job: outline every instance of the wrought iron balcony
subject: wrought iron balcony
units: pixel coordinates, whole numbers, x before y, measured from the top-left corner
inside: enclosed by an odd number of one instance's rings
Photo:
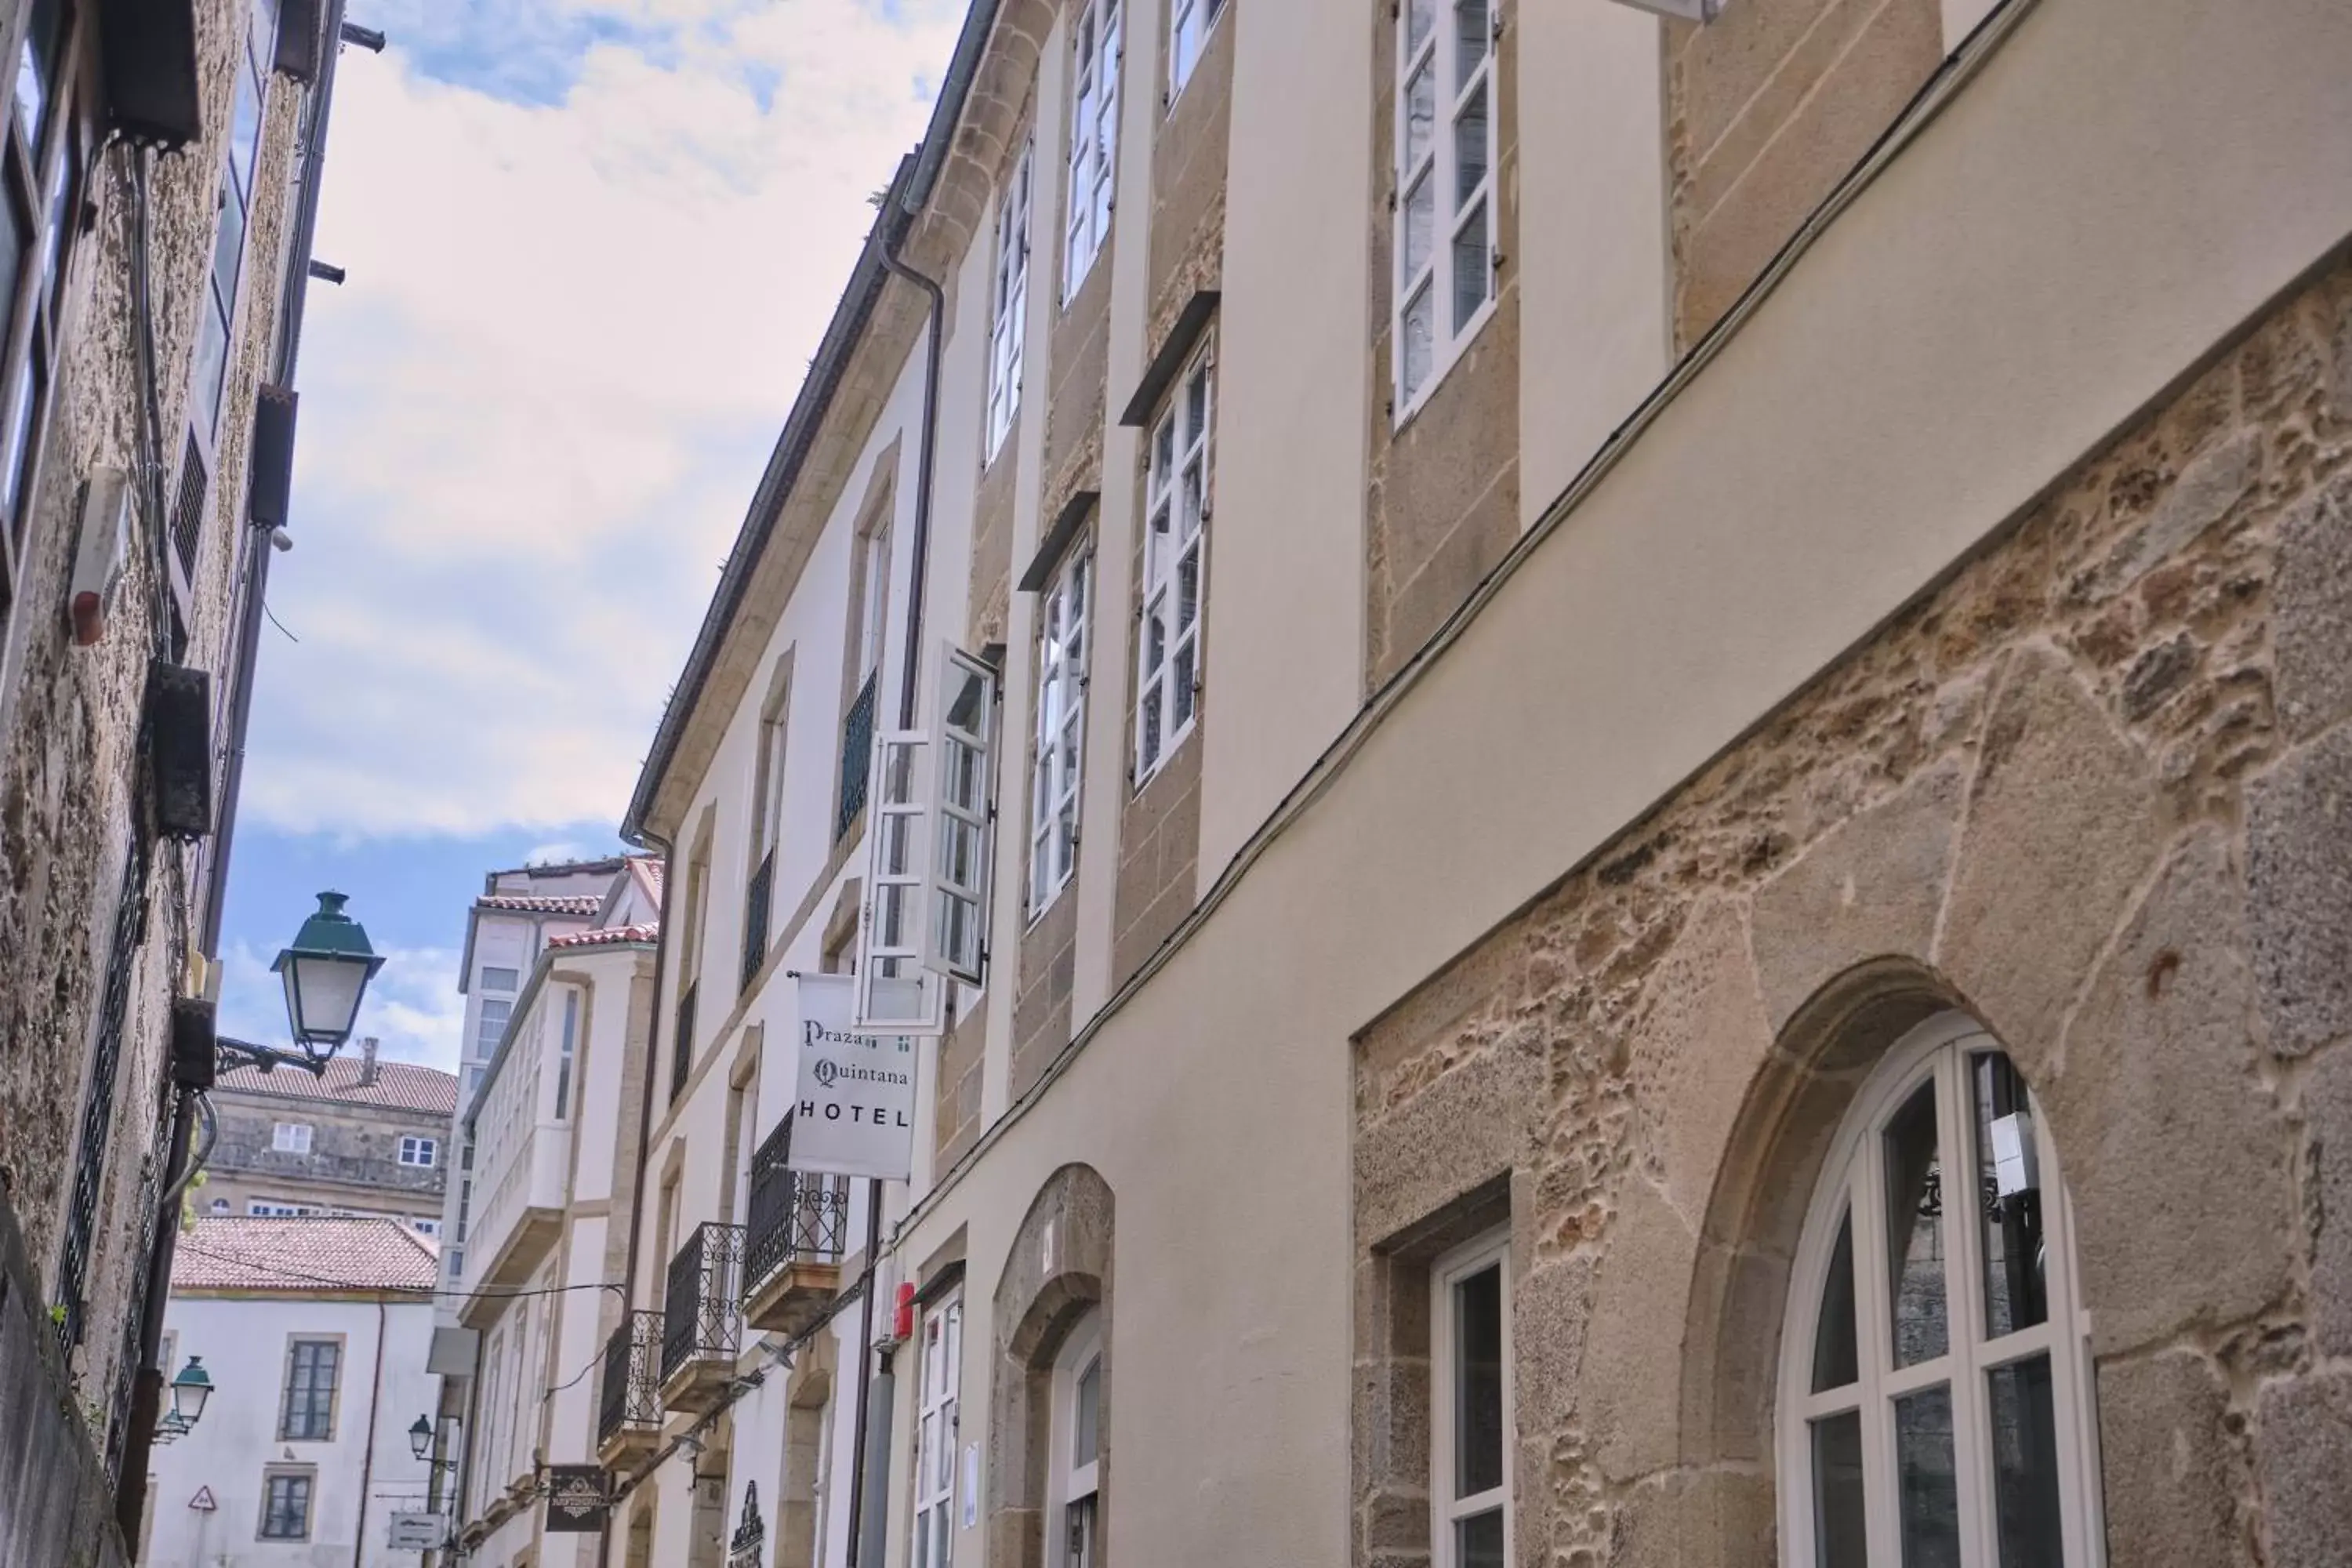
[[[662,1417],[657,1371],[661,1349],[664,1313],[640,1310],[627,1313],[606,1343],[602,1368],[598,1437],[600,1458],[605,1458],[633,1446],[633,1440],[649,1442],[658,1430]]]
[[[751,1164],[745,1300],[746,1317],[754,1328],[794,1333],[812,1323],[836,1294],[846,1231],[849,1185],[847,1178],[794,1172],[788,1164],[793,1118],[788,1114],[755,1152]]]
[[[675,1023],[669,1100],[674,1103],[682,1093],[689,1079],[692,1068],[698,988],[698,982],[687,986],[679,1000]]]
[[[752,874],[747,888],[743,946],[740,989],[748,991],[758,974],[768,951],[775,853],[771,847]]]
[[[869,782],[879,670],[868,675],[845,717],[840,795],[835,828],[836,840],[845,835],[866,805]]]
[[[708,1222],[697,1226],[670,1263],[667,1270],[660,1364],[662,1403],[667,1409],[698,1412],[713,1405],[729,1378],[740,1346],[742,1322],[740,1300],[745,1242],[744,1226]]]

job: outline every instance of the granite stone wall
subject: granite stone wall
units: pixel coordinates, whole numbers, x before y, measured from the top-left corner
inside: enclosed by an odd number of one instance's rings
[[[2317,1568],[2352,1537],[2352,268],[2340,263],[2294,294],[1923,597],[1565,879],[1365,1032],[1355,1044],[1355,1562],[1406,1564],[1428,1552],[1426,1256],[1454,1236],[1508,1217],[1514,1268],[1517,1558],[1522,1564],[1774,1563],[1773,1391],[1790,1255],[1832,1133],[1875,1058],[1914,1023],[1956,1007],[2000,1038],[2041,1100],[2075,1207],[2079,1280],[2090,1320],[2109,1562]]]

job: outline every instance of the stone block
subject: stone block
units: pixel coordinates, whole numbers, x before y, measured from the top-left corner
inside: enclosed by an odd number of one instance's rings
[[[2116,543],[2098,574],[2101,586],[2110,590],[2122,588],[2179,552],[2228,515],[2252,489],[2260,474],[2260,437],[2250,430],[2189,462],[2150,510],[2145,521]]]
[[[1771,1049],[1772,1037],[1750,961],[1748,926],[1736,904],[1720,900],[1696,910],[1654,974],[1644,996],[1644,1010],[1630,1041],[1630,1066],[1643,1135],[1652,1147],[1636,1152],[1661,1177],[1665,1195],[1695,1232],[1701,1225],[1730,1131],[1753,1078]]]
[[[2292,510],[2280,521],[2273,614],[2277,710],[2282,728],[2293,738],[2312,735],[2352,713],[2352,474],[2346,474]]]
[[[1603,1237],[1604,1254],[1596,1279],[1578,1396],[1581,1426],[1596,1437],[1596,1462],[1611,1480],[1630,1480],[1674,1463],[1678,1451],[1685,1318],[1696,1253],[1696,1237],[1661,1194],[1643,1181],[1630,1178],[1621,1184],[1617,1213]]]
[[[2225,1427],[2226,1390],[2201,1356],[2180,1351],[2100,1366],[2096,1378],[2108,1561],[2121,1568],[2217,1568],[2241,1561],[2234,1522],[2236,1488]]]
[[[1528,1156],[1545,1097],[1542,1063],[1528,1050],[1498,1050],[1454,1068],[1390,1117],[1360,1131],[1355,1154],[1356,1228],[1360,1243],[1375,1246],[1465,1196]]]
[[[1676,1473],[1650,1480],[1624,1493],[1611,1521],[1611,1568],[1767,1568],[1774,1562],[1775,1503],[1771,1478],[1751,1472],[1703,1471]]]
[[[2315,1352],[2322,1356],[2352,1357],[2352,1051],[2337,1050],[2321,1058],[2305,1087],[2303,1105],[2311,1154],[2308,1180],[2316,1189],[2305,1193],[2307,1205],[2315,1198],[2316,1230],[2313,1239],[2311,1329]]]
[[[2273,1050],[2286,1056],[2301,1056],[2352,1031],[2352,727],[2345,725],[2288,755],[2247,790],[2248,874],[2254,963]]]
[[[1936,918],[1942,906],[1965,781],[1959,763],[1951,760],[1928,770],[1885,801],[1849,819],[1815,842],[1755,895],[1751,919],[1754,961],[1769,1025],[1776,1032],[1822,984],[1867,958],[1887,954],[1925,957],[1934,945]]]
[[[2160,852],[2159,801],[2150,768],[2055,655],[2036,648],[2018,655],[1993,702],[1937,946],[1938,965],[2000,1034],[2031,1079],[2040,1081],[2067,1008]]]
[[[2340,1368],[2264,1387],[2258,1405],[2257,1468],[2269,1526],[2269,1568],[2340,1568],[2352,1555],[2352,1373]]]
[[[2297,1213],[2284,1119],[2253,1075],[2252,1003],[2244,951],[2245,903],[2221,835],[2210,831],[2191,839],[2168,867],[2098,973],[2066,1037],[2063,1072],[2041,1091],[2076,1213],[2078,1263],[2100,1350],[2142,1345],[2189,1326],[2222,1324],[2250,1316],[2285,1293],[2291,1275]]]
[[[1511,1310],[1517,1429],[1524,1436],[1552,1432],[1571,1421],[1594,1287],[1594,1264],[1590,1258],[1580,1257],[1536,1269],[1517,1281]]]

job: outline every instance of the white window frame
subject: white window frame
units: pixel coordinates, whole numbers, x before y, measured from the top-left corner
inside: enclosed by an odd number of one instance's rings
[[[1495,79],[1499,0],[1405,0],[1398,6],[1394,85],[1391,363],[1395,423],[1401,426],[1423,404],[1496,309],[1497,109]],[[1467,315],[1456,321],[1456,245],[1474,240],[1483,273],[1483,300]],[[1430,304],[1430,363],[1418,384],[1407,381],[1409,321],[1413,306],[1425,293]],[[1480,173],[1465,188],[1460,114],[1476,96],[1486,104]],[[1424,68],[1430,72],[1433,116],[1425,147],[1412,148],[1411,85]],[[1431,197],[1427,257],[1411,257],[1408,243],[1414,198],[1426,180]],[[1486,15],[1484,52],[1465,70],[1459,17],[1473,5]],[[1425,16],[1430,33],[1415,44],[1410,29]]]
[[[1504,1227],[1443,1255],[1431,1268],[1431,1568],[1456,1568],[1454,1527],[1458,1521],[1500,1508],[1504,1528],[1504,1563],[1515,1563],[1512,1505],[1516,1441],[1512,1322],[1512,1279],[1508,1229]],[[1454,1496],[1455,1331],[1454,1286],[1490,1267],[1499,1269],[1503,1429],[1500,1485],[1463,1498]]]
[[[929,927],[924,893],[930,875],[929,749],[921,731],[877,732],[872,758],[867,812],[866,869],[856,972],[856,1021],[862,1029],[902,1035],[935,1035],[944,1032],[945,979],[924,966],[924,949]]]
[[[982,467],[996,458],[1017,416],[1023,387],[1034,145],[1034,135],[1024,146],[1000,200],[993,274],[990,373]]]
[[[273,1152],[306,1155],[311,1152],[313,1134],[312,1124],[278,1122],[273,1125]]]
[[[2043,1116],[2032,1116],[2045,1226],[2045,1321],[1987,1342],[1980,1226],[1948,1223],[1943,1227],[1948,1343],[1944,1355],[1892,1368],[1882,1129],[1927,1079],[1936,1080],[1939,1171],[1951,1152],[1963,1151],[1975,1175],[1975,1100],[1968,1075],[1970,1054],[2007,1048],[1971,1017],[1947,1013],[1920,1025],[1887,1053],[1850,1107],[1816,1187],[1790,1277],[1777,1403],[1781,1563],[1809,1568],[1817,1561],[1811,1425],[1852,1409],[1862,1411],[1866,1546],[1871,1563],[1900,1561],[1893,1400],[1938,1384],[1950,1388],[1961,1561],[1990,1563],[1999,1555],[1985,1376],[1996,1369],[2046,1353],[2050,1357],[2063,1546],[2068,1568],[2100,1568],[2105,1541],[2087,1311],[2078,1298],[2074,1216]],[[1842,1222],[1851,1211],[1858,1380],[1817,1394],[1810,1386],[1824,1291]],[[1969,1183],[1945,1180],[1945,1192],[1965,1191]]]
[[[257,1540],[263,1542],[309,1542],[312,1537],[316,1523],[317,1486],[318,1475],[316,1467],[271,1463],[265,1468],[261,1495],[261,1518],[257,1526]],[[301,1528],[298,1533],[272,1533],[269,1528],[272,1516],[272,1488],[280,1479],[290,1483],[302,1482]]]
[[[269,1199],[252,1199],[247,1202],[247,1217],[305,1217],[318,1215],[320,1211],[313,1205],[293,1204]]]
[[[858,640],[858,684],[878,677],[885,657],[888,618],[889,583],[892,562],[892,529],[887,513],[868,531],[857,536],[857,547],[861,553]]]
[[[1170,0],[1168,56],[1169,68],[1167,100],[1171,109],[1182,92],[1205,49],[1212,34],[1226,10],[1226,0]]]
[[[560,1123],[571,1120],[574,1111],[573,1102],[579,1090],[576,1070],[582,992],[578,986],[562,987],[562,1015],[560,1026],[558,1059],[553,1091],[553,1119]]]
[[[1071,119],[1065,206],[1066,238],[1061,298],[1065,308],[1087,279],[1108,235],[1114,208],[1121,59],[1120,0],[1085,0],[1072,22]]]
[[[960,1430],[959,1406],[962,1310],[961,1290],[954,1290],[926,1310],[920,1326],[914,1492],[914,1531],[910,1568],[948,1568],[952,1559]]]
[[[1195,353],[1176,382],[1167,405],[1152,426],[1148,459],[1142,593],[1137,637],[1133,752],[1135,787],[1139,790],[1191,733],[1199,718],[1202,629],[1206,609],[1206,542],[1214,510],[1215,342],[1213,335]],[[1181,623],[1181,579],[1187,558],[1192,561],[1194,590],[1191,622]],[[1194,387],[1201,389],[1197,426],[1192,421]],[[1171,721],[1181,697],[1187,706],[1181,721]],[[1154,665],[1155,633],[1160,658]]]
[[[1097,1448],[1095,1456],[1082,1463],[1074,1460],[1077,1388],[1088,1367],[1099,1368],[1103,1356],[1100,1312],[1089,1311],[1072,1330],[1055,1361],[1052,1382],[1052,1408],[1048,1424],[1046,1550],[1047,1568],[1090,1568],[1100,1560],[1099,1454],[1108,1445],[1100,1400],[1100,1373],[1097,1370]],[[1086,1563],[1073,1562],[1068,1544],[1068,1510],[1074,1504],[1088,1499],[1097,1499],[1094,1551]]]
[[[1093,554],[1091,543],[1082,543],[1070,552],[1039,600],[1038,648],[1031,756],[1028,912],[1033,921],[1042,915],[1074,878],[1078,840],[1087,689],[1088,618]]]
[[[982,983],[987,947],[987,891],[992,848],[990,795],[993,774],[992,741],[997,703],[997,679],[994,668],[949,644],[940,647],[932,720],[926,744],[929,754],[928,833],[930,871],[923,889],[923,968],[975,987]]]
[[[509,965],[485,965],[480,972],[480,986],[485,993],[494,992],[509,996],[517,990],[520,978],[520,967]]]
[[[438,1140],[416,1135],[402,1135],[398,1147],[398,1162],[401,1165],[427,1169],[435,1168],[438,1163]],[[411,1158],[413,1152],[419,1157]]]
[[[412,1227],[418,1234],[425,1237],[437,1238],[440,1233],[441,1224],[440,1220],[425,1217],[415,1217],[410,1221]]]
[[[763,708],[758,729],[758,750],[754,764],[754,794],[751,864],[754,871],[762,858],[778,851],[782,833],[785,772],[788,752],[791,685],[790,653],[785,655],[772,682],[772,689]]]
[[[504,997],[485,997],[478,1005],[475,1042],[475,1053],[478,1058],[486,1061],[494,1055],[512,1020],[513,1001]],[[492,1008],[502,1009],[493,1028],[491,1016]]]

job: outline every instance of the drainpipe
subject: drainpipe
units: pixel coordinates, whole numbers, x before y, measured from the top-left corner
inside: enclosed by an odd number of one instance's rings
[[[374,1350],[374,1368],[367,1416],[366,1436],[357,1503],[358,1511],[352,1563],[353,1568],[362,1568],[365,1540],[365,1512],[378,1426],[385,1341],[388,1326],[388,1313],[385,1299],[378,1296],[378,1326]]]

